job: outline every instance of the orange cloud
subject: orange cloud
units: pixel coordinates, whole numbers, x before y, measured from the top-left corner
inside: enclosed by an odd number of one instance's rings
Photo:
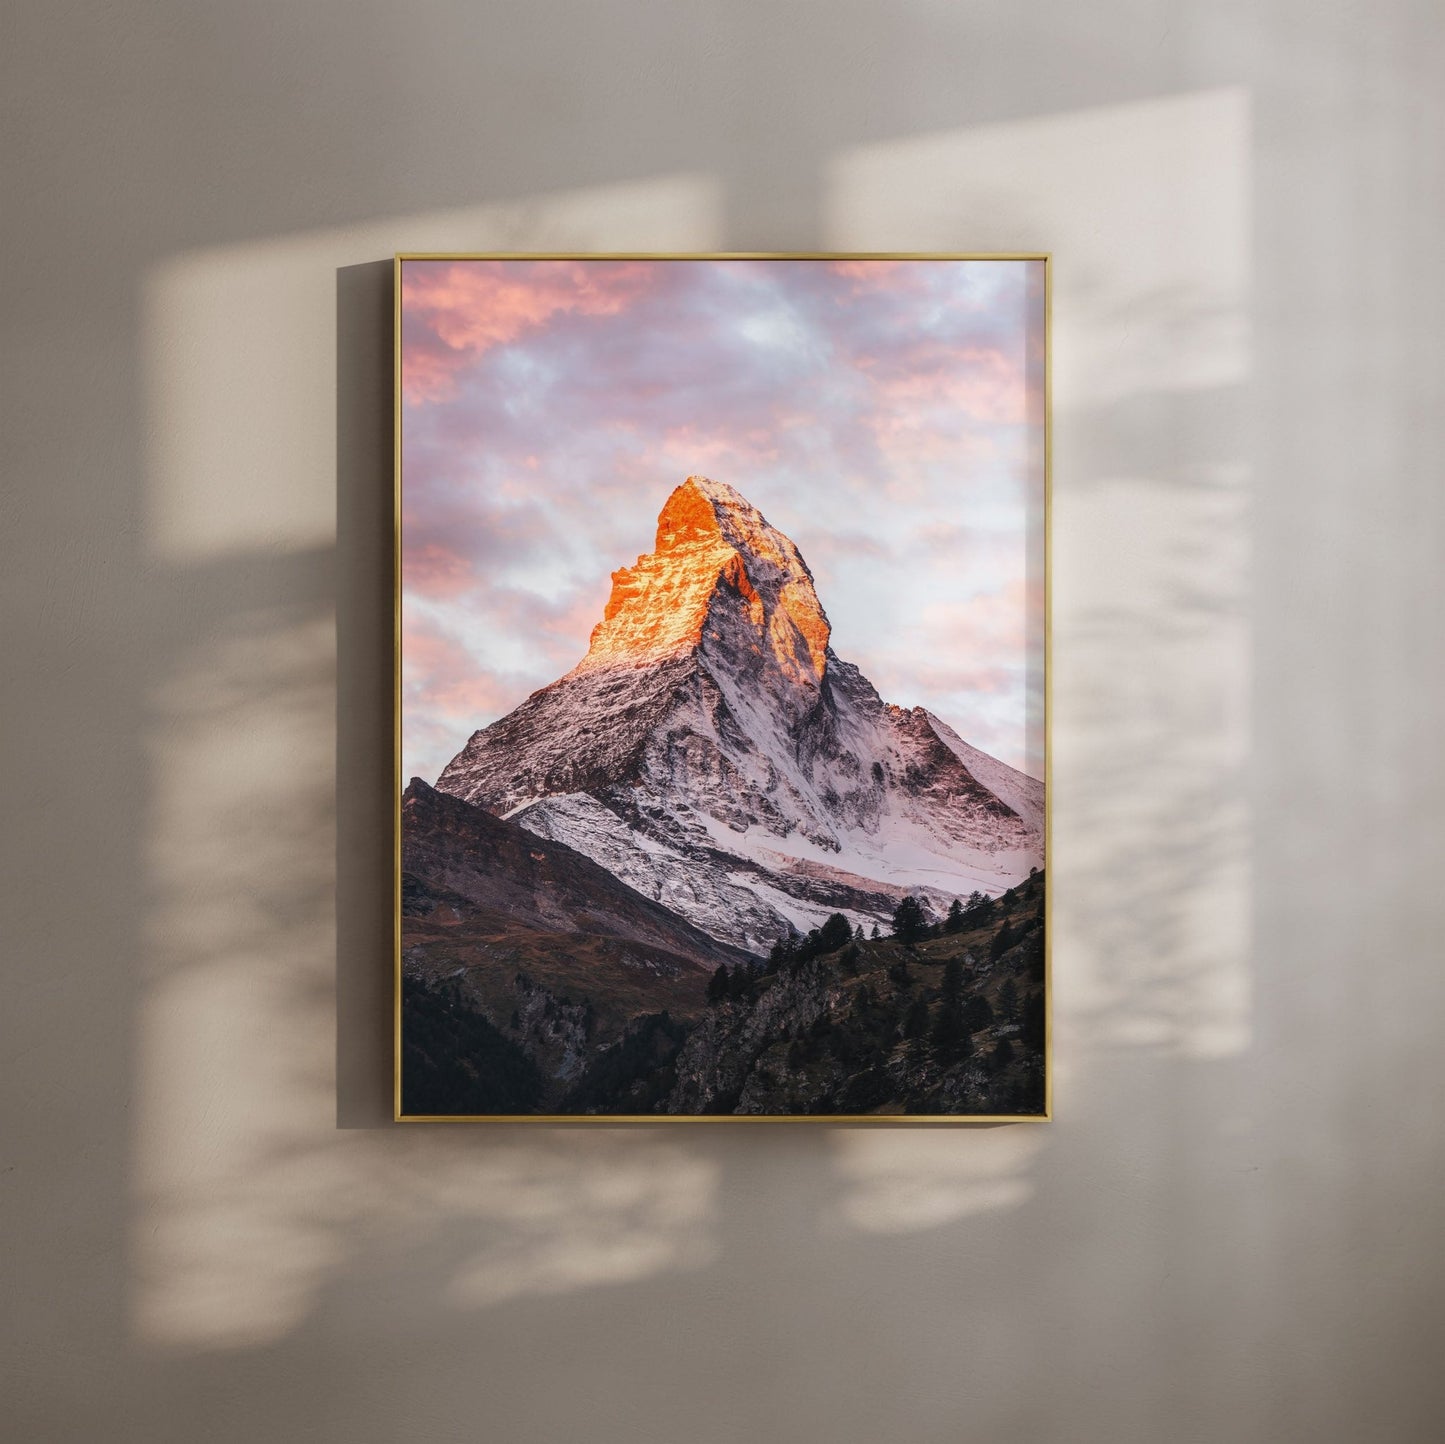
[[[833,275],[845,279],[875,281],[894,274],[903,263],[895,260],[844,259],[827,263],[826,270]]]

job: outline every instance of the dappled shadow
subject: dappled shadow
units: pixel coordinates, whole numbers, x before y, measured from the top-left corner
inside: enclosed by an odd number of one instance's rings
[[[945,246],[966,228],[975,205],[1003,218],[1007,244],[1054,250],[1053,813],[1052,856],[1055,1022],[1065,1088],[1079,1085],[1069,1068],[1090,1051],[1125,1046],[1211,1056],[1237,1052],[1248,1042],[1249,994],[1249,540],[1253,479],[1248,451],[1251,111],[1243,90],[1223,88],[1095,107],[1071,114],[949,130],[842,151],[831,158],[827,211],[833,243]]]
[[[142,1015],[134,1329],[184,1388],[233,1362],[250,1370],[321,1368],[338,1338],[378,1370],[395,1347],[416,1361],[407,1390],[357,1393],[334,1405],[350,1434],[380,1438],[467,1407],[470,1360],[487,1350],[489,1410],[512,1425],[573,1434],[599,1407],[618,1422],[639,1408],[628,1362],[666,1359],[651,1405],[691,1438],[766,1434],[788,1376],[812,1379],[805,1410],[831,1438],[881,1438],[909,1388],[944,1431],[964,1396],[938,1387],[962,1343],[970,1355],[970,1407],[1001,1436],[1027,1437],[1029,1413],[1014,1397],[1046,1353],[1039,1260],[1071,1158],[1047,1128],[847,1130],[828,1126],[506,1129],[390,1125],[391,609],[390,264],[373,261],[336,270],[337,536],[342,549],[329,595],[292,595],[289,607],[228,606],[225,625],[175,637],[153,690],[168,779],[156,788],[153,919],[155,960]],[[1190,671],[1214,647],[1213,686],[1234,687],[1241,574],[1233,565],[1247,478],[1217,416],[1224,390],[1181,384],[1109,397],[1061,386],[1058,481],[1067,536],[1056,554],[1058,725],[1073,750],[1055,800],[1062,931],[1055,962],[1065,1115],[1102,1127],[1088,1056],[1143,1042],[1161,1062],[1199,1049],[1199,997],[1241,953],[1193,961],[1179,927],[1213,870],[1239,855],[1237,778],[1211,749],[1218,717],[1197,708]],[[1063,287],[1060,314],[1139,334],[1131,356],[1192,327],[1188,287],[1155,285],[1127,308],[1102,252],[1091,280],[1114,300]],[[202,258],[180,265],[169,316],[211,308]],[[1048,1357],[1083,1389],[1095,1357],[1091,1342],[1071,1353],[1056,1340]],[[524,1360],[543,1353],[567,1369],[567,1389],[544,1388]],[[1164,1401],[1121,1404],[1120,1426],[1158,1424]],[[256,262],[276,278],[311,262],[304,242],[293,263],[272,246]],[[1152,1291],[1159,1275],[1145,1267],[1112,1287]],[[870,1349],[892,1372],[888,1386],[856,1363]],[[1119,1248],[1128,1211],[1095,1224]],[[233,251],[215,262],[218,281],[249,264]],[[716,1426],[681,1423],[711,1398]],[[294,320],[279,306],[268,319],[279,343]],[[208,565],[219,579],[252,553]],[[337,678],[326,624],[334,598]],[[187,393],[224,403],[193,376]],[[772,1388],[736,1389],[738,1370]],[[325,967],[334,895],[334,968]],[[959,1312],[963,1298],[999,1303]]]
[[[1360,971],[1329,934],[1385,925],[1335,892],[1317,912],[1277,903],[1270,914],[1270,967],[1293,967],[1264,1049],[1251,1045],[1246,623],[1273,638],[1271,695],[1285,693],[1308,596],[1263,622],[1244,548],[1259,497],[1238,409],[1289,402],[1274,458],[1283,477],[1312,427],[1343,451],[1347,368],[1316,307],[1322,241],[1281,202],[1300,169],[1327,201],[1342,175],[1366,175],[1396,218],[1429,192],[1387,143],[1354,134],[1358,42],[1222,11],[1137,8],[840,6],[814,17],[729,7],[476,7],[399,24],[379,11],[85,10],[18,22],[16,83],[33,234],[6,317],[18,468],[43,467],[7,517],[44,540],[13,566],[28,687],[13,689],[12,968],[15,1237],[7,1406],[17,1438],[505,1439],[1150,1441],[1422,1436],[1437,1327],[1432,1222],[1410,1200],[1438,1193],[1438,1128],[1412,1101],[1426,1054],[1428,932],[1400,923],[1373,965],[1390,986],[1359,1007]],[[1056,486],[1056,1125],[985,1130],[391,1128],[389,1114],[389,628],[385,256],[397,248],[758,246],[1053,249],[1058,259]],[[1302,700],[1282,709],[1265,789],[1284,845],[1270,878],[1328,860],[1310,768],[1339,755]],[[1217,235],[1248,235],[1236,208],[1260,157],[1271,306],[1254,308]],[[1407,315],[1371,264],[1374,220],[1338,212],[1352,281],[1369,271],[1385,323]],[[1250,45],[1261,48],[1269,138],[1238,144]],[[1425,89],[1373,100],[1380,136],[1421,134]],[[1275,564],[1289,551],[1297,493],[1276,479],[1265,532]],[[1252,312],[1270,321],[1264,388],[1238,324]],[[1372,54],[1412,36],[1388,5],[1372,18]],[[1383,845],[1393,813],[1362,789],[1356,812]],[[1398,915],[1429,886],[1424,865],[1393,880]],[[1297,322],[1313,319],[1312,390],[1300,390]],[[1403,849],[1379,846],[1366,871],[1377,886]],[[1362,556],[1386,580],[1389,527]]]

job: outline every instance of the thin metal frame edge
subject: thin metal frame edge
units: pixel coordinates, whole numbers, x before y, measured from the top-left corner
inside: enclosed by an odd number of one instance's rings
[[[393,755],[392,778],[393,842],[393,1121],[398,1124],[601,1125],[607,1126],[713,1124],[793,1124],[910,1127],[1051,1123],[1054,1119],[1053,853],[1052,840],[1053,796],[1053,602],[1052,577],[1053,401],[1052,390],[1053,334],[1053,257],[1051,252],[848,252],[826,251],[764,252],[544,252],[396,252],[393,258]],[[772,260],[929,260],[1042,262],[1044,270],[1044,763],[1045,1003],[1044,1112],[1040,1114],[864,1114],[860,1115],[728,1114],[628,1115],[616,1114],[428,1115],[403,1113],[401,1106],[401,806],[402,784],[401,589],[403,417],[402,396],[402,268],[405,262],[453,260],[650,260],[665,261]]]

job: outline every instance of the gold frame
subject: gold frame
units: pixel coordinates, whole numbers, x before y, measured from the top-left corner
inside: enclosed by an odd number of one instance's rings
[[[1053,433],[1052,378],[1052,254],[1047,252],[646,252],[397,252],[393,259],[393,726],[393,1121],[397,1123],[593,1125],[764,1124],[860,1124],[895,1127],[1053,1122],[1053,906],[1054,880],[1052,834],[1053,785],[1052,706],[1052,467]],[[402,680],[401,676],[402,414],[402,266],[407,261],[471,261],[476,260],[637,260],[662,261],[791,260],[933,260],[1042,262],[1044,269],[1044,888],[1044,1112],[1040,1114],[918,1115],[909,1114],[801,1115],[788,1114],[630,1115],[616,1114],[428,1115],[404,1114],[401,1110],[401,910]]]

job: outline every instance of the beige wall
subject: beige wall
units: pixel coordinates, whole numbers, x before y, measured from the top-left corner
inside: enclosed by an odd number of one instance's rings
[[[13,0],[4,7],[3,286],[5,895],[2,1410],[20,1441],[990,1441],[1395,1441],[1439,1438],[1444,1130],[1440,1127],[1442,688],[1442,20],[1436,4],[1010,3],[121,3]],[[1057,1121],[1050,1126],[938,1131],[683,1126],[653,1130],[392,1128],[386,1120],[388,265],[396,248],[1049,248],[1057,254],[1056,678]]]

